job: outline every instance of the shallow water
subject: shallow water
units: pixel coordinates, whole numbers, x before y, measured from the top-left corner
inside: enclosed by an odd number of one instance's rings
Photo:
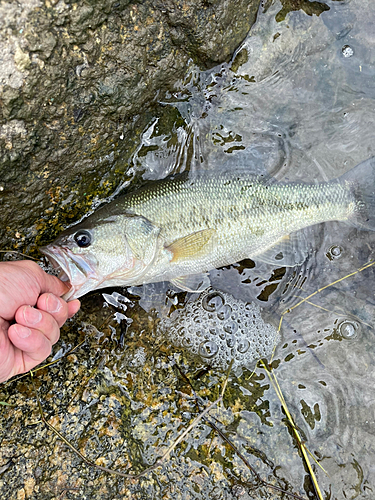
[[[163,116],[153,122],[143,136],[143,142],[134,161],[135,168],[144,170],[144,178],[153,179],[184,169],[221,168],[225,165],[242,165],[256,172],[266,172],[280,180],[313,182],[334,179],[374,154],[373,126],[375,122],[374,43],[372,24],[375,14],[375,7],[369,2],[326,2],[331,9],[318,17],[310,17],[301,11],[289,13],[285,22],[277,23],[275,18],[280,9],[278,1],[263,13],[231,64],[203,73],[192,67],[189,80],[183,83],[180,92],[170,96],[164,115],[178,110],[173,127],[167,132],[162,128]],[[242,300],[251,300],[264,308],[264,316],[275,325],[286,308],[298,306],[283,317],[282,338],[274,356],[279,362],[276,372],[291,411],[302,430],[308,448],[320,461],[328,475],[316,466],[318,481],[327,498],[371,498],[375,487],[373,469],[375,408],[374,403],[375,351],[373,339],[374,311],[374,267],[343,279],[374,259],[374,234],[337,223],[326,223],[311,229],[311,254],[309,260],[299,267],[278,272],[263,264],[246,262],[210,273],[212,285]],[[261,422],[255,412],[243,409],[236,428],[238,443],[246,435],[253,445],[280,466],[285,478],[297,489],[309,491],[295,457],[288,456],[290,449],[281,433]],[[269,419],[275,426],[282,417],[279,402],[271,388],[263,394],[269,405]],[[299,305],[300,300],[330,284],[334,283]],[[240,381],[239,385],[245,393],[249,390]]]
[[[308,16],[302,11],[289,12],[284,22],[275,20],[282,7],[277,0],[261,15],[231,63],[202,73],[192,65],[189,76],[174,95],[170,95],[144,133],[133,161],[134,186],[146,179],[157,179],[184,169],[221,168],[234,164],[287,181],[315,182],[335,178],[375,153],[374,131],[375,115],[375,40],[373,35],[374,3],[355,0],[326,2],[330,9],[318,16]],[[327,472],[314,467],[324,499],[372,498],[375,487],[374,467],[375,425],[374,271],[375,265],[355,273],[373,259],[375,234],[334,222],[316,226],[309,232],[310,257],[301,267],[278,270],[259,262],[246,261],[210,273],[212,287],[263,308],[263,319],[277,327],[282,316],[281,339],[274,354],[273,366],[291,412],[307,446]],[[127,462],[136,472],[155,462],[198,413],[193,391],[181,373],[186,373],[201,401],[215,401],[223,377],[219,369],[205,373],[201,358],[191,359],[180,345],[177,349],[157,333],[157,323],[174,305],[183,309],[189,296],[168,291],[169,286],[151,285],[130,290],[108,290],[104,301],[100,293],[84,298],[80,321],[86,322],[87,347],[67,361],[56,377],[40,388],[45,404],[58,393],[63,399],[65,416],[59,415],[65,435],[78,443],[81,452],[112,467]],[[230,375],[222,409],[212,412],[222,423],[221,428],[265,479],[304,497],[313,498],[313,491],[277,397],[263,369],[257,368],[254,374],[245,369],[242,375]],[[250,491],[246,482],[255,480],[243,461],[201,421],[163,467],[137,484],[104,475],[101,498],[110,498],[113,490],[122,498],[189,499],[284,498],[278,493],[262,486]],[[62,355],[79,336],[69,332],[56,350],[56,356]],[[94,498],[95,480],[89,486],[79,483],[83,497]],[[69,402],[82,381],[84,388],[73,408]],[[94,477],[94,473],[81,468],[81,477]],[[64,448],[60,460],[72,454]]]

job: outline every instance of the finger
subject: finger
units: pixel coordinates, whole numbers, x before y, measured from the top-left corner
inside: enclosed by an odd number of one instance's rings
[[[42,280],[40,284],[41,288],[41,293],[49,292],[59,296],[63,295],[70,289],[70,285],[67,283],[62,281],[55,276],[44,273],[42,276]]]
[[[15,268],[23,269],[27,273],[30,283],[34,283],[38,290],[38,294],[48,292],[54,293],[56,295],[61,296],[69,290],[69,285],[59,280],[56,276],[50,275],[44,272],[39,265],[32,261],[20,261],[9,263]]]
[[[67,319],[75,315],[78,311],[80,307],[80,302],[78,299],[68,302],[50,293],[45,293],[47,294],[43,294],[39,297],[36,305],[39,310],[45,311],[51,314],[57,322],[60,328],[64,324]]]
[[[0,383],[5,381],[17,373],[17,369],[14,352],[14,348],[9,339],[8,334],[9,323],[1,318],[0,319],[0,357],[1,361],[0,366]]]
[[[41,293],[46,293],[50,292],[58,296],[62,296],[70,289],[70,285],[62,281],[55,276],[45,273],[36,263],[36,266],[40,269],[41,273],[37,272],[37,277],[40,288]],[[33,264],[35,263],[30,263]]]
[[[51,354],[52,344],[48,338],[39,330],[18,324],[12,324],[8,330],[8,336],[14,346],[23,352],[23,357],[25,360],[30,358],[35,363],[27,363],[31,366],[25,366],[25,370],[27,370],[44,360]]]
[[[79,300],[77,299],[74,300],[67,303],[68,307],[68,317],[70,318],[76,314],[80,308],[81,304]]]
[[[57,296],[51,293],[44,293],[38,298],[36,306],[38,310],[47,312],[54,318],[60,328],[64,324],[67,319],[69,314],[69,310],[68,305],[64,300]]]
[[[44,311],[36,309],[30,306],[22,306],[16,311],[15,320],[19,326],[27,327],[29,329],[38,330],[52,344],[56,343],[60,335],[59,325],[52,315]],[[23,329],[24,338],[27,338],[30,334],[26,335],[27,331]],[[22,348],[18,345],[16,346],[20,348]]]

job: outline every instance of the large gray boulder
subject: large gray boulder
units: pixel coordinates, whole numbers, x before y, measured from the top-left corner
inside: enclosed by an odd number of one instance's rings
[[[0,186],[1,214],[0,239],[2,248],[18,248],[28,251],[54,235],[68,221],[76,218],[91,206],[94,196],[103,197],[111,193],[127,169],[127,161],[156,103],[184,76],[190,59],[205,69],[227,60],[246,35],[254,21],[260,0],[179,0],[130,2],[126,0],[88,0],[71,3],[61,0],[20,0],[0,3]]]

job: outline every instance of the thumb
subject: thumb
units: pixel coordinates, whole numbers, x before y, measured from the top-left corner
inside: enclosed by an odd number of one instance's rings
[[[61,296],[65,294],[70,288],[69,284],[60,280],[56,276],[50,275],[42,271],[42,274],[39,275],[39,284],[41,293],[52,293],[57,296]]]
[[[28,272],[29,278],[33,278],[37,282],[39,294],[46,293],[53,293],[54,295],[61,296],[67,292],[70,288],[69,284],[62,281],[55,276],[46,273],[39,265],[34,262],[30,261],[19,261],[17,263],[19,267],[23,267]]]

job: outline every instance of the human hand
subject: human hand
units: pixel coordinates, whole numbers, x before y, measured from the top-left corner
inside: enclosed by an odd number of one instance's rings
[[[44,360],[50,355],[52,347],[59,338],[61,326],[79,310],[80,303],[77,299],[68,303],[60,297],[68,291],[68,286],[56,277],[47,274],[35,263],[31,261],[16,261],[12,262],[0,262],[0,383],[15,375],[27,372]]]

